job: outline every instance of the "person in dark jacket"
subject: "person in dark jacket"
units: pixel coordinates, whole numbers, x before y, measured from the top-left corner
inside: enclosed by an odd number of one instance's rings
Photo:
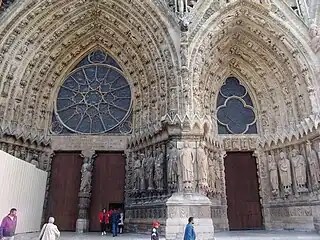
[[[106,227],[109,222],[109,217],[107,211],[106,213],[106,209],[103,209],[99,214],[99,219],[101,227],[101,233],[102,237],[104,235],[106,235]]]
[[[184,236],[184,240],[195,240],[196,238],[196,236],[194,228],[194,221],[193,217],[190,217],[188,220],[188,224],[186,226]]]
[[[111,215],[111,219],[112,231],[113,237],[117,236],[118,230],[118,226],[120,219],[120,212],[118,210],[114,210]]]

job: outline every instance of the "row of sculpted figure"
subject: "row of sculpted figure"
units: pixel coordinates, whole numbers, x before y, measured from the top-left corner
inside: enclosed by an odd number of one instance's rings
[[[319,164],[320,152],[317,153],[312,147],[312,144],[309,140],[305,145],[306,157],[300,152],[298,148],[295,148],[290,151],[291,161],[288,159],[287,155],[284,151],[280,151],[279,156],[279,160],[280,161],[276,162],[275,157],[271,152],[268,156],[268,168],[269,174],[272,193],[274,196],[278,196],[281,189],[286,197],[292,193],[293,187],[297,193],[308,192],[310,189],[315,190],[319,190],[320,176],[320,169]]]
[[[150,190],[148,191],[155,190],[162,191],[164,187],[164,150],[162,145],[159,145],[154,148],[150,147],[143,151],[137,152],[132,153],[133,171],[131,182],[132,189],[135,191],[145,191]]]
[[[6,152],[11,155],[28,162],[34,165],[38,168],[39,168],[39,163],[40,157],[43,158],[44,153],[43,153],[39,151],[22,146],[4,142],[1,142],[0,145],[0,150]]]
[[[198,184],[200,191],[207,194],[210,193],[216,193],[220,192],[222,183],[221,178],[220,163],[221,157],[219,153],[215,153],[205,148],[204,143],[201,143],[197,149],[190,147],[188,142],[184,142],[184,145],[182,149],[178,149],[175,144],[169,143],[165,153],[163,145],[153,148],[148,148],[143,152],[136,152],[132,154],[133,161],[131,187],[133,191],[163,190],[167,186],[169,191],[172,192],[188,190],[193,191]],[[165,176],[166,174],[167,185],[165,183]]]
[[[184,145],[182,149],[175,149],[173,146],[168,153],[168,183],[171,190],[184,191],[194,191],[197,185],[200,192],[204,194],[215,194],[220,193],[222,184],[220,162],[221,164],[221,157],[220,153],[211,151],[206,147],[204,142],[200,142],[199,146],[195,148],[191,147],[188,142],[184,142]]]

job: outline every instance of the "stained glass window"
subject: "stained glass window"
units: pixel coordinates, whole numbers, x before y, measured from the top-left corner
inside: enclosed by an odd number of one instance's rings
[[[131,91],[130,86],[123,74],[120,67],[115,60],[102,51],[98,50],[91,53],[79,63],[71,73],[67,76],[58,93],[55,110],[52,123],[52,132],[58,134],[76,133],[81,134],[112,133],[131,133]]]
[[[237,78],[233,77],[228,77],[225,82],[221,88],[217,100],[217,111],[218,133],[221,134],[257,134],[256,119],[253,103],[250,96],[248,92],[244,86],[240,82]]]

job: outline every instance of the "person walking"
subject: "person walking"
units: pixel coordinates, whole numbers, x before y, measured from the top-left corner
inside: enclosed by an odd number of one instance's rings
[[[99,214],[99,218],[101,229],[101,234],[102,236],[107,234],[106,231],[107,224],[109,223],[109,217],[107,211],[106,213],[106,209],[103,209]]]
[[[154,220],[153,225],[151,236],[151,240],[159,240],[159,234],[158,230],[160,226],[160,223],[158,221],[155,221]]]
[[[119,234],[122,234],[123,233],[124,225],[124,215],[122,211],[120,213],[120,217],[118,225],[119,230]]]
[[[17,209],[13,208],[12,208],[7,216],[3,218],[2,222],[0,226],[0,239],[3,240],[14,240],[14,237],[17,224]]]
[[[53,217],[49,217],[48,222],[49,223],[44,224],[41,230],[38,240],[55,240],[59,238],[60,236],[60,231],[59,231],[57,226],[54,224],[55,220]]]
[[[188,220],[188,224],[186,226],[184,236],[184,240],[195,240],[196,238],[196,236],[194,228],[194,221],[193,217],[190,217]]]
[[[111,219],[112,231],[113,237],[117,236],[118,232],[118,226],[120,218],[120,214],[119,211],[115,210],[113,211],[112,212]]]

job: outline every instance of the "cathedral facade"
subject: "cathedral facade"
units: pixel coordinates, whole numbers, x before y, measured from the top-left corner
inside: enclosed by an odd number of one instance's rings
[[[44,217],[54,214],[62,230],[98,231],[97,213],[103,208],[124,208],[127,231],[148,232],[152,221],[156,219],[165,227],[170,219],[185,219],[191,215],[199,219],[210,219],[215,229],[278,229],[319,230],[320,220],[320,6],[319,0],[151,0],[50,0],[10,1],[2,0],[0,10],[0,146],[2,150],[33,164],[49,173],[44,208]],[[179,207],[170,207],[168,201],[175,193],[196,194],[205,198],[202,203]]]

